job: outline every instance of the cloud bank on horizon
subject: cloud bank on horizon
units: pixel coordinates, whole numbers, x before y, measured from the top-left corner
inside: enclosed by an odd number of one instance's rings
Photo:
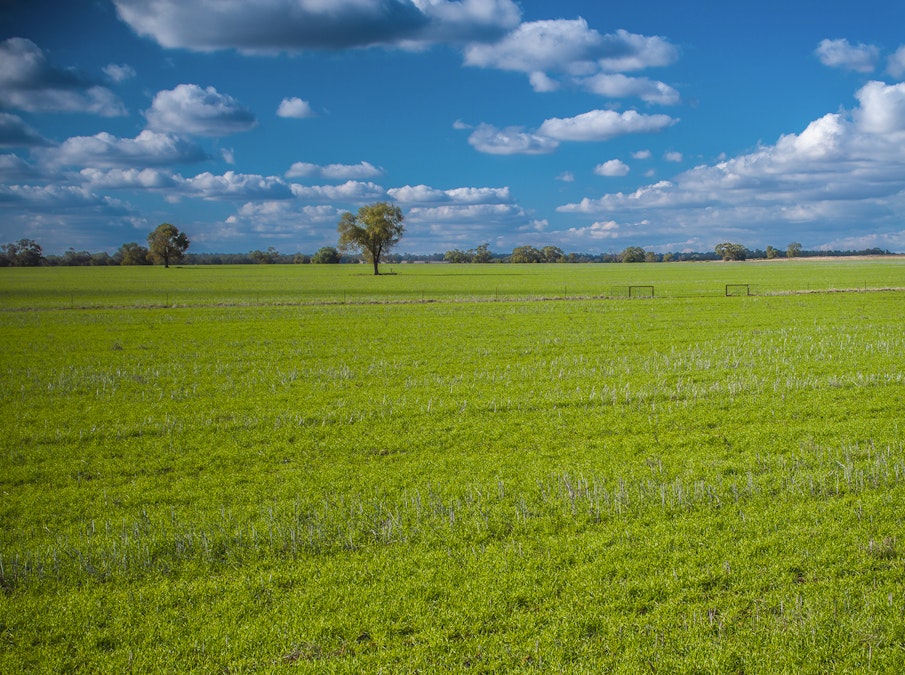
[[[172,0],[113,0],[109,6],[75,10],[86,28],[65,38],[44,28],[39,0],[32,14],[11,2],[0,13],[0,134],[0,239],[34,238],[52,253],[69,247],[113,250],[126,241],[140,241],[159,222],[171,220],[190,233],[196,250],[231,251],[268,247],[307,251],[334,244],[340,213],[372,201],[393,200],[404,209],[408,231],[399,250],[428,253],[489,243],[495,251],[531,243],[593,253],[636,245],[655,250],[710,250],[717,241],[738,241],[753,248],[800,241],[808,248],[882,248],[905,252],[905,48],[881,30],[889,22],[876,19],[876,40],[838,38],[847,26],[827,23],[821,37],[801,44],[795,30],[780,37],[797,60],[753,54],[748,62],[770,71],[763,80],[726,79],[707,35],[679,18],[648,24],[650,12],[631,16],[631,28],[611,23],[608,11],[566,2],[556,9],[576,18],[551,18],[509,0],[272,0],[254,4]],[[806,73],[825,108],[806,101],[783,117],[785,128],[764,142],[787,89],[798,85]],[[767,103],[758,111],[720,90],[728,86]],[[742,132],[728,124],[735,109],[747,122]],[[876,5],[898,17],[895,5],[877,0]]]

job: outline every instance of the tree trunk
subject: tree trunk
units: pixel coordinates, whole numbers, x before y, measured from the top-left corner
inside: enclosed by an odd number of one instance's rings
[[[374,256],[373,261],[374,269],[374,273],[375,275],[379,275],[378,266],[378,258]]]

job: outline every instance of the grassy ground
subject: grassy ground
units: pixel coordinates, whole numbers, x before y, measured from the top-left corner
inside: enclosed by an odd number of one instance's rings
[[[901,507],[905,491],[905,337],[902,292],[823,293],[725,298],[722,285],[768,271],[785,291],[824,287],[903,286],[904,265],[830,262],[774,265],[399,266],[396,276],[374,278],[350,267],[0,270],[0,340],[0,671],[171,672],[538,670],[581,672],[899,672],[905,665],[905,556]],[[654,279],[655,300],[527,300],[575,286],[575,297],[624,280]],[[409,302],[386,304],[332,302],[340,291]],[[444,298],[506,297],[518,292],[526,301],[442,302]],[[184,293],[176,307],[153,307],[159,293]],[[275,305],[289,296],[306,298],[305,304]],[[66,303],[67,292],[86,300]]]
[[[870,290],[905,287],[905,256],[864,261],[847,259],[750,261],[742,263],[596,264],[548,265],[427,265],[413,264],[381,266],[384,274],[375,279],[368,265],[304,265],[188,266],[172,268],[122,267],[92,268],[89,274],[83,268],[3,269],[0,287],[0,308],[69,308],[234,305],[441,301],[448,300],[531,300],[541,298],[593,298],[626,296],[630,285],[653,286],[656,297],[724,297],[726,284],[747,284],[752,295],[836,289]],[[648,289],[638,288],[633,294],[649,294]]]

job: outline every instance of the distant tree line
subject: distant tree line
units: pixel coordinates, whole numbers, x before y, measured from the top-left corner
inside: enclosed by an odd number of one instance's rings
[[[786,250],[781,252],[772,246],[767,246],[765,250],[750,249],[739,243],[725,242],[717,245],[712,252],[672,252],[660,253],[649,251],[637,246],[630,246],[619,252],[611,252],[598,254],[564,253],[560,248],[553,246],[538,248],[531,246],[521,246],[514,248],[511,254],[498,254],[489,252],[486,245],[464,252],[458,249],[447,251],[443,256],[444,262],[459,263],[499,262],[518,263],[639,263],[688,261],[739,261],[749,259],[770,259],[784,256],[788,258],[826,256],[862,256],[893,255],[891,251],[878,248],[858,250],[803,250],[801,244],[796,242],[788,244]],[[479,249],[483,255],[474,255]]]
[[[179,239],[180,232],[167,229],[163,239],[170,242],[169,248],[151,244],[147,246],[134,242],[124,243],[114,253],[69,249],[61,255],[45,254],[40,244],[30,239],[23,239],[0,246],[0,267],[57,266],[91,266],[167,264],[177,262],[189,265],[288,264],[345,264],[365,262],[365,254],[343,254],[334,246],[325,246],[313,253],[282,253],[272,246],[264,250],[253,250],[246,253],[187,253],[188,238]],[[424,254],[384,254],[380,260],[390,263],[608,263],[630,262],[635,263],[720,260],[770,259],[784,257],[847,256],[869,256],[892,255],[891,251],[878,248],[858,250],[803,250],[799,242],[789,243],[783,251],[768,245],[764,250],[747,248],[740,244],[725,242],[717,245],[713,252],[677,252],[657,253],[635,246],[630,246],[621,251],[596,254],[566,253],[556,246],[518,246],[509,254],[492,252],[486,242],[468,250],[453,249],[444,253]],[[163,253],[167,253],[168,260],[164,260]]]

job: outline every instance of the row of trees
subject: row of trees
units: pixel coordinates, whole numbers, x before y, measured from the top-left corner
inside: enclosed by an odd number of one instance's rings
[[[494,257],[489,248],[489,244],[483,243],[475,248],[464,251],[457,249],[451,250],[446,252],[443,257],[444,261],[452,263],[487,263],[493,261]]]
[[[536,249],[529,247],[518,247],[516,255],[491,252],[485,243],[475,249],[448,251],[444,253],[412,254],[383,253],[379,261],[391,263],[478,263],[533,262],[578,263],[661,262],[719,260],[723,257],[715,252],[656,253],[639,247],[629,247],[620,252],[597,254],[566,253],[560,257],[544,255],[555,247]],[[39,245],[28,239],[3,246],[0,255],[0,266],[73,266],[146,265],[152,264],[148,248],[133,242],[122,245],[115,253],[68,250],[61,255],[43,254]],[[336,246],[325,246],[313,253],[281,253],[273,247],[241,253],[186,253],[179,259],[183,264],[198,265],[288,264],[323,264],[358,263],[363,261],[363,256],[353,252],[340,252]],[[812,251],[803,249],[794,251],[792,257],[866,255],[889,255],[890,251],[877,248],[858,250]],[[768,246],[767,250],[745,250],[745,259],[767,259],[783,257],[789,253]],[[14,255],[11,261],[7,256],[7,250]]]
[[[350,256],[341,254],[336,247],[324,246],[312,255],[300,252],[285,254],[272,247],[265,250],[253,250],[246,253],[188,253],[183,258],[184,263],[192,265],[219,265],[223,264],[234,265],[257,264],[333,264],[355,262],[359,261],[358,256]]]
[[[60,255],[46,254],[38,243],[29,239],[23,239],[16,242],[3,245],[0,249],[0,266],[105,266],[166,264],[162,258],[156,258],[148,247],[134,242],[124,244],[114,253],[69,249]],[[170,253],[169,263],[183,262],[194,265],[243,264],[332,264],[358,262],[359,256],[342,255],[336,247],[326,246],[311,255],[302,253],[284,254],[270,246],[266,251],[254,250],[244,253],[187,253],[177,256]]]
[[[531,246],[516,247],[510,255],[500,255],[489,252],[487,244],[483,244],[476,249],[465,251],[454,249],[446,252],[443,256],[444,261],[452,263],[469,263],[498,262],[521,263],[612,262],[638,263],[645,262],[668,262],[680,260],[745,260],[749,258],[777,258],[780,251],[769,245],[765,251],[752,251],[739,243],[725,242],[716,246],[713,254],[701,253],[658,253],[635,246],[629,246],[622,251],[597,255],[590,255],[574,253],[565,253],[557,246],[547,246],[539,248]],[[796,242],[788,245],[785,255],[790,258],[802,255],[801,244]],[[878,249],[872,252],[879,254],[885,253]]]
[[[187,235],[170,223],[163,223],[147,236],[147,248],[135,242],[124,243],[115,254],[80,252],[71,248],[62,256],[45,257],[41,245],[30,239],[22,239],[17,242],[3,245],[0,254],[0,266],[37,266],[43,264],[82,265],[136,265],[161,263],[166,267],[183,259],[190,243]],[[385,201],[361,207],[356,214],[344,213],[337,227],[339,234],[339,248],[323,247],[312,256],[297,253],[290,262],[299,263],[332,264],[339,263],[342,258],[340,251],[360,253],[367,261],[373,264],[374,274],[379,274],[380,258],[399,242],[404,232],[403,215],[400,208]],[[288,262],[273,246],[264,251],[254,250],[248,254],[249,261],[261,264]]]
[[[764,257],[768,259],[774,259],[780,256],[780,251],[772,246],[767,246],[763,256],[752,256],[752,252],[747,249],[744,245],[730,242],[724,242],[716,245],[715,249],[715,253],[725,261],[736,261],[745,260],[749,257]],[[786,247],[785,256],[788,258],[800,257],[802,253],[802,245],[797,242],[792,242]]]
[[[514,248],[510,255],[489,253],[486,243],[477,248],[483,252],[482,256],[471,255],[471,251],[464,253],[458,250],[447,251],[443,257],[443,261],[455,263],[503,262],[510,263],[572,263],[603,262],[607,263],[618,262],[654,262],[669,261],[675,259],[673,254],[657,254],[653,252],[648,252],[639,247],[628,247],[620,253],[609,253],[596,255],[573,253],[565,253],[561,248],[554,246],[546,246],[539,248],[532,246],[521,246]]]
[[[566,253],[557,246],[518,246],[509,255],[490,252],[488,242],[467,250],[453,249],[442,254],[393,256],[390,252],[404,234],[403,215],[399,208],[387,202],[377,202],[360,208],[356,214],[344,212],[336,228],[339,234],[338,247],[325,246],[312,255],[297,253],[293,255],[282,254],[271,246],[266,251],[254,250],[246,254],[185,254],[190,244],[187,235],[170,223],[163,223],[147,236],[147,247],[134,242],[125,243],[112,255],[70,249],[61,256],[45,256],[39,244],[29,238],[0,246],[0,266],[73,265],[138,265],[162,263],[165,267],[185,259],[191,264],[241,264],[246,263],[269,264],[330,264],[364,261],[373,265],[374,275],[379,274],[379,261],[412,262],[485,263],[496,262],[524,263],[611,262],[665,262],[691,260],[744,260],[750,258],[778,258],[781,252],[772,246],[753,251],[738,243],[724,242],[716,245],[712,253],[656,253],[637,246],[629,246],[619,253],[590,254]],[[791,242],[784,253],[789,258],[810,255],[882,255],[891,253],[880,249],[869,249],[861,251],[803,251],[800,242]]]
[[[170,223],[163,223],[147,236],[148,247],[132,242],[124,244],[112,256],[106,252],[92,253],[85,251],[77,251],[73,248],[68,249],[62,256],[45,256],[42,247],[36,241],[26,238],[0,246],[0,266],[16,266],[20,267],[44,265],[85,266],[128,265],[138,265],[161,263],[166,267],[182,259],[190,243],[187,236]]]

